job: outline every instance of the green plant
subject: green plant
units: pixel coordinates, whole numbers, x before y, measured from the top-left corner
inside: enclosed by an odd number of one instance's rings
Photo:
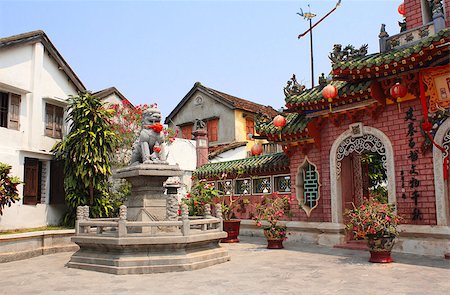
[[[228,201],[226,201],[227,197],[225,196],[222,197],[222,201],[221,205],[223,217],[224,220],[229,220],[233,218],[235,218],[234,209],[235,211],[236,207],[238,212],[244,212],[246,211],[246,207],[250,202],[248,198],[245,198],[241,196],[237,197],[233,197],[233,195],[229,195],[228,197]]]
[[[67,122],[70,122],[70,132],[64,140],[55,145],[52,151],[57,159],[64,160],[64,164],[66,200],[68,208],[63,220],[65,225],[74,225],[77,206],[90,204],[93,217],[107,217],[113,208],[108,198],[109,194],[107,186],[108,178],[111,174],[111,163],[110,158],[115,149],[118,139],[117,135],[113,131],[110,122],[112,111],[105,109],[101,100],[93,96],[88,92],[82,92],[77,96],[70,96],[69,101]]]
[[[182,203],[188,205],[189,211],[189,216],[200,216],[204,215],[204,204],[212,204],[212,200],[217,197],[219,193],[214,187],[214,183],[209,183],[204,179],[200,179],[198,180],[194,180],[194,182],[190,192],[186,196],[186,197],[182,199]]]
[[[0,215],[3,215],[3,211],[6,206],[10,207],[12,203],[19,200],[17,185],[21,183],[21,180],[17,177],[10,175],[11,166],[0,162]]]
[[[395,206],[391,204],[382,203],[373,198],[365,199],[361,206],[355,207],[351,210],[346,210],[345,214],[349,219],[346,225],[347,230],[349,230],[353,232],[356,239],[366,239],[370,236],[380,237],[387,236],[398,236],[397,227],[400,221],[399,217],[396,213]]]
[[[280,197],[278,193],[275,192],[270,195],[272,197],[262,196],[262,202],[256,206],[254,215],[253,219],[258,227],[264,226],[263,225],[262,221],[265,221],[269,224],[263,227],[265,235],[269,239],[286,239],[286,226],[281,226],[277,224],[279,220],[285,216],[289,215],[290,209],[290,204],[291,200],[288,196]]]

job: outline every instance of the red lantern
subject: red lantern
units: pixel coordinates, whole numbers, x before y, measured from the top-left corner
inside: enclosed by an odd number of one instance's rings
[[[405,96],[406,96],[407,92],[407,88],[403,85],[398,82],[390,88],[390,94],[393,99],[396,100]]]
[[[261,155],[263,151],[262,146],[261,144],[254,144],[251,149],[251,152],[253,156]]]
[[[405,11],[404,3],[401,3],[398,7],[398,13],[404,16],[406,12]]]
[[[323,88],[322,93],[323,96],[328,100],[330,108],[330,113],[332,110],[332,105],[333,99],[337,97],[338,93],[338,91],[336,87],[334,85],[328,84],[327,86]]]
[[[286,124],[286,119],[285,117],[281,115],[277,115],[273,120],[273,123],[275,127],[279,130],[281,130]]]

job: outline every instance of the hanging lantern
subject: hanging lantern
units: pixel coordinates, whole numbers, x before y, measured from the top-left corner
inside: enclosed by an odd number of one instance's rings
[[[404,3],[401,3],[398,7],[398,13],[404,16],[406,12],[405,11]]]
[[[337,97],[338,93],[338,91],[336,87],[334,85],[328,84],[327,86],[323,88],[322,93],[323,96],[328,100],[330,109],[330,112],[332,112],[332,105],[333,99]]]
[[[399,99],[397,98],[401,98],[407,95],[407,88],[403,85],[398,82],[390,88],[390,94],[392,98],[396,101]]]
[[[251,149],[251,153],[253,156],[257,156],[262,154],[263,151],[262,146],[261,144],[254,144]]]
[[[279,130],[281,130],[286,124],[286,119],[285,117],[281,115],[277,115],[273,120],[273,123],[275,127]]]

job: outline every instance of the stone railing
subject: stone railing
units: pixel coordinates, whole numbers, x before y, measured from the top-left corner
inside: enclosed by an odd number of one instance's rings
[[[201,234],[213,232],[223,232],[221,205],[217,203],[215,207],[216,216],[212,216],[210,205],[205,205],[205,215],[201,218],[190,218],[188,215],[188,207],[185,203],[181,207],[181,216],[178,220],[156,221],[127,221],[127,206],[120,206],[119,218],[89,218],[89,206],[79,206],[77,209],[77,217],[75,227],[77,236],[91,236],[114,237],[124,238],[127,237],[145,237],[168,236],[189,236],[195,234]]]
[[[427,37],[434,35],[435,31],[433,22],[432,22],[419,27],[412,29],[406,31],[386,38],[387,49],[398,49],[410,46],[418,42]]]

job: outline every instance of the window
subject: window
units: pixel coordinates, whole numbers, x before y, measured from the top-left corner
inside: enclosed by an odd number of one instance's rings
[[[291,190],[291,180],[289,175],[284,175],[286,176],[275,176],[274,179],[274,191],[281,193],[289,193]]]
[[[41,201],[41,187],[42,175],[42,163],[38,159],[32,158],[25,158],[24,173],[23,204],[30,205],[35,205]]]
[[[254,133],[255,135],[254,128],[254,120],[247,118],[246,119],[246,136],[248,140],[252,140],[253,138]],[[248,136],[251,134],[253,136]]]
[[[249,179],[240,179],[235,181],[235,193],[241,195],[246,194],[250,194],[251,192],[251,180]]]
[[[189,125],[185,125],[180,127],[181,129],[181,134],[183,139],[186,139],[191,140],[192,138],[193,125],[191,124]]]
[[[63,108],[58,106],[52,105],[47,103],[46,106],[46,114],[45,123],[46,121],[45,130],[45,135],[54,138],[61,139],[62,137],[63,114],[64,113]]]
[[[306,213],[309,217],[312,210],[317,207],[320,196],[320,189],[319,175],[317,169],[315,165],[310,163],[306,158],[304,162],[299,168],[296,180],[297,198],[302,208]]]
[[[264,194],[269,193],[271,193],[271,178],[269,177],[266,177],[262,178],[258,178],[253,180],[253,191],[255,194],[259,194],[264,193]]]
[[[218,123],[219,119],[212,119],[207,121],[207,125],[208,139],[209,142],[213,142],[218,141]]]
[[[0,127],[12,129],[19,130],[20,106],[20,95],[15,94],[11,93],[0,92]]]
[[[219,194],[222,195],[231,195],[233,191],[233,184],[232,180],[226,180],[224,181],[218,181],[218,186]]]

